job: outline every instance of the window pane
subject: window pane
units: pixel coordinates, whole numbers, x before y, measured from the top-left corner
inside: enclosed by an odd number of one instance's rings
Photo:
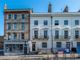
[[[75,20],[75,25],[79,25],[79,20]]]
[[[59,37],[59,31],[57,30],[55,30],[55,38],[58,39]]]
[[[17,15],[15,13],[14,15],[14,19],[17,19]]]
[[[75,38],[79,38],[79,30],[75,30]]]
[[[36,19],[34,22],[34,25],[38,25],[38,21]]]
[[[55,25],[59,25],[59,21],[57,20],[55,20]]]
[[[47,36],[48,34],[47,35],[47,30],[44,30],[44,38],[45,38],[49,37]]]
[[[8,25],[8,30],[11,30],[11,24],[10,23],[6,24]]]
[[[37,38],[38,38],[38,31],[36,31],[38,30],[34,31],[34,37]]]
[[[23,13],[22,15],[22,19],[25,19],[25,15]]]
[[[44,25],[48,25],[48,24],[47,20],[44,20]]]
[[[14,23],[14,30],[18,29],[17,28],[17,23]]]
[[[15,33],[13,33],[13,39],[17,39],[17,34]]]
[[[21,33],[21,39],[24,39],[24,33]]]
[[[11,19],[11,14],[9,14],[8,17],[8,19]]]
[[[68,38],[68,31],[66,29],[64,32],[64,37],[65,39]]]
[[[57,48],[61,48],[61,42],[56,42],[56,46]]]
[[[68,25],[68,20],[64,20],[64,25]]]
[[[25,25],[26,24],[22,23],[22,30],[25,30]]]
[[[45,42],[42,43],[42,48],[47,48],[47,43]]]
[[[70,42],[66,42],[66,48],[70,48]]]

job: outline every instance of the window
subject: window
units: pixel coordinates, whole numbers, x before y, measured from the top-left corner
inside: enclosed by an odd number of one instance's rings
[[[65,39],[68,38],[68,31],[66,29],[64,32],[64,37]]]
[[[36,51],[36,43],[34,42],[32,42],[32,51]]]
[[[55,20],[55,25],[59,25],[59,21],[57,20]]]
[[[42,43],[42,48],[47,48],[47,43],[45,42]]]
[[[55,39],[58,39],[59,37],[59,30],[55,30]]]
[[[56,42],[56,46],[57,48],[61,48],[61,42]]]
[[[44,25],[48,25],[48,21],[46,20],[44,20]]]
[[[79,30],[75,30],[75,38],[79,38]]]
[[[75,25],[79,25],[79,20],[75,20]]]
[[[12,39],[11,38],[11,34],[9,32],[8,34],[8,40]]]
[[[44,30],[44,38],[45,38],[49,37],[47,36],[48,34],[47,35],[47,30]]]
[[[21,33],[21,39],[24,39],[24,33]]]
[[[9,46],[8,51],[8,52],[12,52],[12,44],[7,45]]]
[[[8,19],[11,19],[11,14],[9,14],[8,17]]]
[[[64,20],[64,25],[68,25],[68,20]]]
[[[13,33],[13,39],[17,39],[17,34],[15,33]]]
[[[35,20],[34,23],[34,25],[38,25],[38,20]]]
[[[11,45],[13,46],[13,50],[17,49],[16,48],[16,45],[15,44]]]
[[[14,14],[14,19],[17,19],[17,14]]]
[[[77,48],[80,49],[80,42],[77,42]],[[80,50],[79,49],[79,51],[80,51]]]
[[[70,48],[70,42],[66,42],[66,48]]]
[[[24,50],[23,49],[23,44],[20,44],[19,47],[20,51]]]
[[[22,23],[22,30],[25,30],[25,25],[26,24]]]
[[[34,33],[34,38],[38,38],[38,30],[35,30]]]
[[[14,30],[17,30],[17,23],[14,23]]]
[[[25,15],[23,13],[22,15],[22,19],[25,19]]]
[[[7,26],[9,31],[10,29],[11,31],[11,24],[10,23],[6,24],[9,26]]]

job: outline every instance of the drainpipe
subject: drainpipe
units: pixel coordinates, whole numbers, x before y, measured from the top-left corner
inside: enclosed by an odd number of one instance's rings
[[[51,51],[53,54],[53,36],[52,33],[53,35],[52,30],[52,22],[53,24],[52,18],[52,14],[51,17],[51,43],[52,41],[51,46],[52,46]]]

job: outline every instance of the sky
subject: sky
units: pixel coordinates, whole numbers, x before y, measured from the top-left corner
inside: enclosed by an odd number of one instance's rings
[[[51,3],[52,5],[52,11],[55,12],[62,12],[67,4],[68,8],[69,6],[69,12],[77,12],[80,8],[80,0],[0,0],[0,35],[4,35],[4,5],[6,2],[8,9],[20,9],[29,8],[33,9],[33,12],[47,12],[48,8],[48,4]]]

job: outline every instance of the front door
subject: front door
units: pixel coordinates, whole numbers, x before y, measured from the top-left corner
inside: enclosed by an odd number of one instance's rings
[[[80,42],[77,42],[77,53],[79,53],[80,55]]]
[[[27,44],[24,44],[24,53],[26,56],[27,52]]]
[[[32,43],[32,51],[36,51],[36,43]]]

